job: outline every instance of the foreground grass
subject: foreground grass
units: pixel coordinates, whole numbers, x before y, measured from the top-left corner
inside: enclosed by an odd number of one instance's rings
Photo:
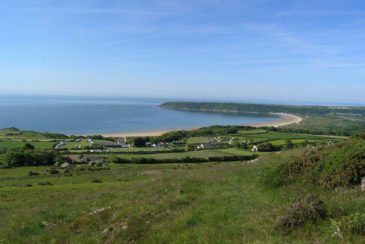
[[[195,243],[262,242],[271,243],[294,242],[334,242],[339,241],[331,236],[329,221],[306,226],[292,233],[285,234],[274,231],[273,226],[277,218],[289,205],[292,200],[315,189],[305,189],[299,183],[276,189],[265,189],[260,182],[260,177],[267,166],[279,163],[288,154],[297,154],[296,150],[282,155],[270,154],[253,164],[239,163],[177,164],[159,165],[111,165],[111,170],[74,172],[72,176],[52,176],[42,174],[46,168],[41,167],[0,170],[0,213],[2,225],[0,229],[0,243],[101,243],[123,243],[127,242],[150,243],[180,243],[184,242]],[[346,189],[335,192],[320,192],[329,206],[341,205],[346,211],[364,211],[365,199],[357,189]],[[365,240],[358,237],[348,237],[348,241],[360,242]],[[28,176],[29,170],[40,172],[40,176]],[[38,184],[48,182],[54,185]],[[102,211],[93,214],[96,209]]]

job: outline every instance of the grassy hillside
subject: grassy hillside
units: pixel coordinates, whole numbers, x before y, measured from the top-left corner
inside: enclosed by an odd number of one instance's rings
[[[147,243],[167,242],[171,243],[196,242],[224,243],[229,242],[274,242],[278,243],[295,241],[308,242],[340,242],[339,236],[333,236],[333,227],[330,219],[319,220],[316,224],[308,223],[287,233],[275,229],[276,222],[290,207],[294,199],[299,199],[310,192],[320,195],[331,215],[337,212],[346,214],[365,211],[365,199],[358,188],[342,188],[334,192],[297,182],[276,188],[268,187],[262,183],[262,178],[268,168],[278,165],[296,155],[300,155],[302,151],[295,150],[280,154],[271,154],[252,164],[236,163],[228,163],[148,165],[109,165],[110,170],[88,171],[71,170],[72,175],[50,175],[46,173],[46,167],[35,167],[0,170],[0,213],[4,224],[0,230],[0,240],[10,243],[22,242],[27,239],[29,243],[50,242],[77,243],[104,242],[115,243],[128,242]],[[359,242],[365,241],[364,236],[350,233],[344,236],[346,241]],[[28,176],[29,171],[39,172],[39,176]]]
[[[0,214],[3,224],[0,230],[0,243],[191,243],[263,243],[310,242],[322,243],[365,242],[365,198],[359,187],[360,180],[365,176],[364,154],[365,150],[364,136],[360,135],[347,139],[342,137],[307,135],[243,127],[211,127],[187,133],[177,132],[152,139],[157,140],[181,138],[165,148],[119,148],[92,153],[87,148],[55,151],[45,148],[37,148],[37,143],[60,140],[45,138],[41,135],[21,140],[14,138],[8,138],[9,134],[1,136],[3,149],[0,153],[0,161],[5,162],[12,154],[24,156],[32,164],[45,159],[49,160],[50,164],[42,162],[36,167],[17,165],[7,168],[0,168]],[[190,157],[203,158],[253,155],[249,147],[256,145],[278,145],[274,152],[256,152],[259,158],[251,161],[191,163],[175,163],[182,158]],[[107,158],[107,162],[100,166],[85,164],[67,164],[65,168],[53,163],[70,154],[79,156],[86,155]],[[115,163],[108,158],[126,158],[170,159],[167,164]],[[184,149],[215,140],[223,141],[222,147],[202,150]],[[85,137],[78,141],[68,137],[65,148],[84,143]],[[10,142],[19,144],[20,148],[13,148]]]
[[[365,179],[365,140],[355,136],[342,143],[329,147],[317,147],[314,149],[309,151],[289,162],[282,164],[271,172],[268,178],[270,183],[275,185],[279,185],[296,180],[300,180],[326,188],[331,189],[339,187],[352,187],[360,185],[363,178]]]

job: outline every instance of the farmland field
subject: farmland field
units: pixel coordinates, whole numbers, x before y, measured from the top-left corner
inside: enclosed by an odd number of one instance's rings
[[[297,199],[310,192],[321,195],[330,209],[340,203],[344,210],[350,212],[363,211],[364,198],[359,197],[359,189],[340,190],[334,196],[332,192],[311,186],[305,186],[300,182],[277,188],[269,188],[262,184],[262,178],[269,168],[291,160],[293,156],[299,156],[309,148],[326,146],[343,142],[347,138],[328,136],[319,136],[277,132],[259,129],[247,129],[232,134],[189,137],[173,143],[164,143],[161,148],[143,147],[119,148],[93,149],[87,139],[67,138],[63,149],[57,151],[52,147],[63,139],[51,139],[40,133],[31,133],[29,138],[21,139],[16,137],[8,138],[9,132],[0,134],[0,162],[6,163],[0,169],[0,216],[4,224],[0,230],[0,243],[44,243],[182,243],[189,242],[198,243],[253,242],[276,243],[315,240],[321,242],[336,242],[337,238],[332,235],[330,220],[319,221],[316,226],[309,225],[291,233],[285,234],[278,232],[273,228],[277,219],[291,205],[292,199]],[[64,167],[57,162],[44,166],[5,167],[7,163],[19,162],[17,154],[30,155],[32,165],[38,163],[33,159],[47,154],[39,154],[39,152],[51,152],[59,156],[56,160],[66,160],[70,154],[80,158],[85,156],[105,160],[101,165],[82,163],[66,163]],[[196,158],[208,160],[212,157],[219,158],[241,156],[249,156],[258,155],[258,160],[241,160],[233,162],[176,163],[173,161],[189,158]],[[144,158],[157,160],[150,164],[134,163],[115,163],[115,158],[132,159]],[[251,152],[252,146],[270,144],[275,147],[273,152]],[[198,150],[196,146],[201,144],[214,143],[215,148]],[[355,242],[364,241],[361,236],[351,235],[346,239]],[[115,140],[110,138],[92,140],[96,143]],[[84,149],[73,149],[78,145],[82,145]],[[162,164],[157,163],[167,159],[169,163]],[[25,144],[32,144],[35,148],[31,149]],[[289,139],[292,149],[287,148]],[[38,152],[32,159],[32,152]]]

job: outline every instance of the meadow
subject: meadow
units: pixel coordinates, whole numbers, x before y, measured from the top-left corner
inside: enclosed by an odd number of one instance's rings
[[[29,243],[49,242],[58,243],[116,243],[131,242],[144,243],[191,242],[195,243],[262,242],[278,243],[287,242],[339,242],[338,238],[332,236],[331,224],[328,220],[319,222],[315,225],[309,224],[297,231],[286,234],[273,230],[274,223],[290,204],[293,199],[299,198],[309,192],[316,192],[324,198],[329,206],[341,205],[346,211],[364,211],[365,199],[359,189],[340,189],[336,193],[305,187],[300,183],[276,189],[267,188],[260,183],[260,178],[267,168],[280,163],[284,158],[301,153],[301,149],[280,154],[266,155],[253,164],[241,163],[174,164],[156,165],[109,165],[110,170],[90,171],[72,171],[73,176],[51,175],[45,173],[47,167],[29,167],[13,169],[2,169],[0,180],[0,211],[4,225],[0,231],[0,240],[5,243],[22,243],[25,239]],[[358,242],[365,240],[360,236],[351,236],[347,241]],[[28,176],[29,171],[39,172],[40,176]]]
[[[286,232],[275,228],[277,221],[283,216],[296,200],[310,193],[321,197],[332,216],[340,208],[343,213],[364,212],[365,198],[359,187],[345,187],[334,190],[323,189],[300,180],[276,188],[263,183],[269,170],[302,155],[306,151],[314,147],[329,147],[328,142],[339,144],[348,139],[341,137],[306,135],[245,128],[231,135],[213,135],[190,137],[166,148],[151,148],[109,149],[103,152],[89,154],[99,157],[105,157],[106,161],[102,166],[97,167],[80,164],[73,164],[59,170],[55,165],[8,168],[0,168],[0,214],[3,224],[0,230],[0,243],[247,243],[315,242],[319,243],[364,242],[364,236],[344,232],[342,239],[335,235],[332,218],[320,219],[314,223],[308,222],[304,225]],[[113,155],[126,158],[141,157],[160,159],[178,159],[188,157],[208,158],[212,156],[252,155],[250,148],[240,147],[240,142],[249,142],[256,143],[271,143],[284,146],[280,151],[270,152],[255,152],[260,158],[252,161],[189,163],[143,164],[118,164],[110,162],[108,158]],[[0,146],[11,152],[15,146],[23,147],[25,143],[34,144],[36,148],[51,142],[45,136],[32,134],[31,138],[19,140],[18,136],[9,139],[9,132],[1,138]],[[232,144],[226,143],[224,147],[204,150],[178,151],[186,147],[180,143],[191,143],[192,146],[218,139],[228,141],[234,139]],[[78,154],[78,150],[59,150],[60,155]],[[294,149],[285,148],[289,138]],[[73,146],[86,140],[68,142]],[[53,147],[44,146],[42,150],[50,151]],[[63,139],[51,139],[53,143]],[[4,160],[5,151],[1,156],[0,160]]]

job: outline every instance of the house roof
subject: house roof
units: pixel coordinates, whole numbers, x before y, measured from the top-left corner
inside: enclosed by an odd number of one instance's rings
[[[107,146],[112,147],[119,147],[120,145],[116,142],[99,142],[98,144],[102,146],[109,147]]]
[[[73,161],[79,161],[80,159],[80,155],[69,155],[68,158],[69,158]]]

